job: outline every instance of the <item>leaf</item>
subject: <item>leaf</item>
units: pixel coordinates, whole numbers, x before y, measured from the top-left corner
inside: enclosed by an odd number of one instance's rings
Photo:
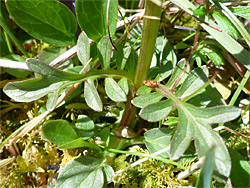
[[[43,134],[47,139],[55,144],[59,145],[59,146],[67,143],[79,138],[72,126],[69,122],[65,120],[60,119],[58,120],[52,120],[47,122],[42,128]]]
[[[135,98],[131,101],[133,105],[134,105],[139,108],[141,108],[146,107],[146,106],[160,101],[162,98],[163,97],[161,92],[155,92],[153,93],[141,95]]]
[[[250,6],[239,6],[235,7],[229,8],[233,13],[244,18],[248,20],[250,20]]]
[[[145,143],[147,148],[150,152],[151,153],[153,153],[165,148],[168,148],[166,147],[170,146],[170,142],[172,135],[172,130],[171,130],[167,128],[155,128],[148,131],[144,134],[145,139]],[[164,158],[168,158],[169,156],[168,152],[165,152],[159,155],[157,155]]]
[[[170,156],[171,159],[175,160],[182,156],[182,155],[188,147],[190,143],[192,138],[195,138],[196,149],[199,155],[202,156],[206,155],[207,149],[215,145],[215,165],[217,170],[221,176],[216,176],[218,180],[223,180],[223,177],[229,177],[231,168],[230,159],[228,152],[223,141],[220,136],[213,131],[209,124],[216,123],[221,123],[226,122],[232,120],[236,118],[240,115],[240,111],[238,108],[230,106],[222,106],[209,108],[205,109],[196,107],[178,100],[176,104],[179,114],[179,121],[176,132],[173,138],[171,143]]]
[[[87,131],[93,130],[95,126],[94,123],[88,116],[84,115],[79,115],[77,119],[76,126],[77,129],[79,129]]]
[[[170,76],[173,70],[173,65],[171,61],[169,61],[163,66],[162,67],[159,71],[159,73],[155,79],[157,81],[162,81]]]
[[[155,122],[159,121],[163,119],[172,111],[173,107],[172,108],[173,102],[172,100],[165,100],[163,101],[149,105],[141,109],[140,114],[139,112],[140,117],[150,122]]]
[[[188,97],[189,96],[195,92],[199,89],[205,84],[208,79],[208,69],[204,66],[198,68],[193,70],[184,82],[180,89],[176,92],[176,96],[182,98]]]
[[[62,149],[70,149],[83,147],[94,148],[92,149],[102,150],[95,144],[93,144],[85,141],[81,138],[80,138],[73,140],[64,144],[59,145],[59,147],[57,148]]]
[[[214,64],[216,66],[220,66],[224,64],[224,60],[222,54],[221,56],[220,51],[217,47],[217,49],[214,47],[208,48],[210,47],[202,47],[204,48],[200,49],[200,52],[207,56]],[[211,48],[215,48],[216,49],[211,49]],[[211,46],[213,46],[212,44]]]
[[[213,10],[212,15],[218,24],[220,28],[221,29],[231,36],[236,39],[240,38],[241,36],[239,32],[235,27],[228,19],[227,17],[220,13],[215,11],[214,12]]]
[[[119,51],[117,53],[116,58],[116,62],[118,69],[122,70],[124,69],[129,56],[130,56],[131,51],[131,47],[129,46],[130,47],[126,47],[119,49]]]
[[[107,23],[106,18],[107,4],[107,0],[98,0],[100,1],[92,0],[76,0],[75,3],[75,7],[77,19],[80,27],[87,35],[88,37],[89,38],[96,42],[100,40],[103,36],[108,35]],[[116,30],[116,21],[118,13],[118,0],[112,0],[112,3],[110,3],[108,16],[109,22],[110,32],[111,36],[113,36]]]
[[[46,107],[48,111],[49,110],[51,111],[56,107],[57,101],[59,94],[60,90],[58,90],[60,89],[56,90],[48,94],[48,99],[46,103]]]
[[[139,95],[149,94],[152,90],[152,88],[145,85],[142,86],[137,90],[136,94]]]
[[[100,41],[97,46],[98,51],[96,52],[98,52],[98,56],[101,62],[103,67],[106,69],[110,68],[110,62],[112,54],[112,45],[108,36],[104,36]]]
[[[122,90],[123,90],[126,95],[127,95],[129,91],[128,80],[127,78],[121,78],[123,79],[119,80],[118,84]]]
[[[212,181],[212,177],[214,169],[215,163],[214,157],[215,155],[215,151],[213,147],[212,148],[208,150],[206,155],[204,165],[203,163],[201,171],[197,180],[196,187],[211,187]]]
[[[88,106],[94,110],[99,112],[102,111],[103,107],[103,105],[100,97],[94,84],[93,80],[89,79],[85,81],[84,88],[84,94],[85,100]]]
[[[113,78],[105,78],[105,90],[107,94],[110,99],[116,102],[121,102],[126,101],[126,96],[124,92]]]
[[[42,97],[49,93],[59,90],[65,87],[74,83],[79,82],[79,79],[85,77],[84,75],[67,73],[51,67],[48,65],[38,60],[34,59],[27,59],[27,65],[34,71],[44,76],[43,77],[30,79],[28,80],[14,82],[6,84],[4,88],[4,91],[8,96],[16,101],[21,102],[28,102],[33,101]]]
[[[36,1],[32,0],[21,1],[17,0],[7,0],[7,8],[9,12],[14,19],[15,22],[25,31],[32,36],[49,44],[57,46],[65,46],[71,44],[74,38],[75,38],[75,34],[77,29],[77,23],[75,18],[73,14],[65,5],[58,1],[54,0],[47,1],[47,0]]]
[[[197,21],[208,33],[212,36],[230,53],[243,64],[246,68],[250,70],[250,63],[249,65],[250,59],[249,53],[247,50],[231,37],[223,31],[221,32],[214,29],[210,27],[204,23]],[[173,3],[182,9],[186,12],[192,15],[192,10],[196,9],[195,5],[194,5],[190,2],[187,0],[177,1],[179,0],[169,0]],[[204,21],[210,25],[215,27],[218,28],[218,26],[208,17],[206,15]]]
[[[231,182],[232,180],[232,185],[235,187],[249,187],[250,185],[249,179],[250,175],[250,165],[249,161],[248,161],[241,155],[235,150],[228,148],[231,157],[232,163],[232,168],[230,176]]]
[[[106,164],[103,164],[103,170],[105,177],[105,178],[107,182],[107,183],[111,183],[112,182],[112,178],[114,175],[115,174],[113,169],[110,165]]]
[[[88,156],[82,156],[78,158],[69,163],[65,168],[60,171],[58,178],[56,182],[56,187],[59,188],[65,188],[63,187],[72,188],[79,187],[83,188],[87,188],[91,187],[96,188],[102,188],[104,184],[104,176],[102,170],[102,165],[101,167],[102,160],[98,159]]]
[[[171,77],[166,85],[166,86],[170,88],[173,87],[174,84],[176,80],[180,75],[186,63],[186,60],[185,59],[181,59],[178,63]],[[179,86],[184,81],[189,73],[190,67],[191,66],[187,65],[187,68],[178,84]]]
[[[84,32],[83,30],[82,32],[79,36],[77,42],[77,55],[79,59],[83,66],[85,66],[88,62],[90,58],[90,46],[89,41],[87,36]],[[90,65],[86,65],[88,66],[84,69],[87,71],[89,71],[90,67]]]

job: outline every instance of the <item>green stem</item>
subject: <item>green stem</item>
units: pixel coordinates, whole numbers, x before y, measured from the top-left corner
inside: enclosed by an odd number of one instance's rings
[[[25,56],[27,58],[29,58],[29,55],[28,54],[22,45],[14,35],[8,26],[5,22],[1,15],[0,16],[0,24],[3,28],[4,30],[13,41],[20,50]]]
[[[148,75],[153,54],[155,48],[155,44],[157,36],[160,20],[161,10],[161,6],[157,6],[157,5],[150,1],[146,1],[145,16],[147,16],[148,17],[144,18],[143,25],[142,37],[139,57],[137,67],[135,74],[134,82],[136,91],[140,86],[142,86],[144,80],[146,80]],[[160,19],[154,19],[150,18],[152,16]]]
[[[140,53],[134,79],[135,89],[136,90],[141,86],[142,86],[144,80],[146,80],[148,75],[153,54],[155,48],[155,44],[157,36],[159,26],[161,11],[161,6],[159,6],[148,0],[147,2],[146,0],[145,17],[143,22],[143,26],[142,37],[141,42]],[[131,104],[131,101],[134,96],[133,97],[133,92],[131,92],[126,105],[121,122],[119,126],[120,131],[122,127],[129,127],[131,126],[135,116],[136,108],[136,107]]]
[[[11,54],[13,54],[13,50],[10,39],[9,38],[8,34],[4,31],[4,34],[7,45],[8,49]]]
[[[239,85],[232,98],[230,102],[229,101],[229,105],[234,105],[239,95],[246,83],[250,76],[250,72],[248,69],[244,76]]]
[[[229,105],[233,106],[235,103],[242,90],[245,85],[247,81],[250,77],[250,72],[248,69],[245,74],[238,87],[229,103]],[[224,124],[225,123],[220,123],[219,126],[223,126]]]

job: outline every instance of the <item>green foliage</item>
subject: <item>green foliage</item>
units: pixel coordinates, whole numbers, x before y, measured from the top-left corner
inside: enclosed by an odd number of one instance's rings
[[[172,4],[162,9],[162,0],[146,1],[143,22],[135,26],[133,19],[125,20],[130,14],[123,10],[122,5],[132,9],[137,1],[76,0],[75,5],[76,18],[64,4],[58,1],[26,1],[8,0],[4,9],[0,16],[0,23],[3,28],[0,37],[1,46],[9,49],[3,51],[6,60],[14,60],[12,65],[2,65],[0,61],[2,81],[1,85],[5,94],[2,99],[0,126],[4,131],[0,133],[2,156],[14,155],[16,160],[8,166],[1,163],[4,167],[0,172],[1,186],[33,186],[80,187],[179,187],[183,186],[212,187],[225,186],[229,178],[233,186],[240,187],[249,186],[248,180],[250,169],[246,151],[249,133],[249,125],[243,125],[241,118],[234,122],[241,114],[241,109],[227,104],[212,83],[215,76],[214,72],[224,69],[230,62],[239,74],[229,75],[230,80],[240,80],[244,73],[243,69],[238,69],[240,63],[243,68],[249,69],[249,52],[246,46],[250,44],[250,35],[236,15],[249,19],[248,6],[228,8],[225,4],[211,0],[212,4],[196,5],[188,1],[169,0],[185,11],[174,14],[168,12]],[[199,159],[205,159],[200,171],[188,175],[186,179],[178,179],[177,175],[194,164]],[[25,40],[21,40],[20,31],[30,40],[32,35],[34,44],[42,44],[38,40],[46,42],[41,48],[33,47],[28,54],[17,39],[25,46]],[[234,104],[236,100],[247,96],[243,93],[239,96],[250,75],[248,70],[229,104]],[[51,179],[56,172],[48,170],[48,165],[60,164],[59,174],[54,183]],[[224,131],[216,132],[212,129],[222,123],[227,123],[222,127],[238,135],[233,136]],[[26,67],[27,72],[14,67],[17,61]],[[82,31],[79,36],[75,36],[77,21]],[[26,56],[31,53],[33,58],[24,59],[20,54],[19,49]],[[120,23],[127,24],[120,30],[115,29]],[[12,133],[11,127],[16,128],[16,132]],[[12,111],[20,113],[15,117]],[[246,86],[243,91],[250,93]],[[11,99],[25,104],[14,103]],[[52,65],[51,62],[64,65]],[[9,37],[17,47],[15,48]],[[56,149],[51,143],[56,144]]]
[[[7,8],[9,12],[14,19],[17,24],[24,30],[32,36],[36,38],[52,45],[59,46],[64,46],[72,43],[77,27],[76,21],[72,12],[63,4],[55,0],[49,1],[44,0],[42,1],[31,1],[33,0],[21,1],[16,0],[12,1],[7,1]]]

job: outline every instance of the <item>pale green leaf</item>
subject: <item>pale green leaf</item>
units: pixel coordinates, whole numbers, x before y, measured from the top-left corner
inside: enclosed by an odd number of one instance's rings
[[[105,78],[105,90],[107,94],[110,99],[116,102],[121,102],[126,101],[126,96],[124,92],[120,87],[116,81],[112,78]]]

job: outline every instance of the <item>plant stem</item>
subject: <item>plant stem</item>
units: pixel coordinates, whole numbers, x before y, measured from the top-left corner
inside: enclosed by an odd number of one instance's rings
[[[9,38],[8,34],[4,31],[4,34],[5,38],[8,48],[9,52],[12,54],[13,54],[13,50],[10,39]]]
[[[141,42],[140,53],[136,70],[134,80],[134,87],[136,91],[140,86],[142,86],[144,80],[146,80],[149,71],[152,58],[155,47],[156,38],[157,36],[160,19],[161,11],[161,6],[159,6],[150,1],[146,1],[145,15],[146,17],[144,18],[143,25],[142,38]],[[131,104],[131,101],[134,96],[133,92],[131,91],[128,99],[127,102],[120,125],[119,124],[119,128],[121,131],[123,127],[130,127],[134,119],[136,110],[136,107]],[[158,19],[151,19],[153,18],[160,18]]]
[[[155,44],[160,20],[151,19],[147,17],[148,18],[144,18],[143,25],[142,37],[140,51],[137,68],[135,74],[134,82],[136,91],[140,86],[142,86],[144,80],[146,80],[149,71],[152,58],[155,47]],[[161,6],[156,6],[153,2],[149,1],[146,2],[145,15],[151,17],[152,16],[160,18],[161,12]]]

